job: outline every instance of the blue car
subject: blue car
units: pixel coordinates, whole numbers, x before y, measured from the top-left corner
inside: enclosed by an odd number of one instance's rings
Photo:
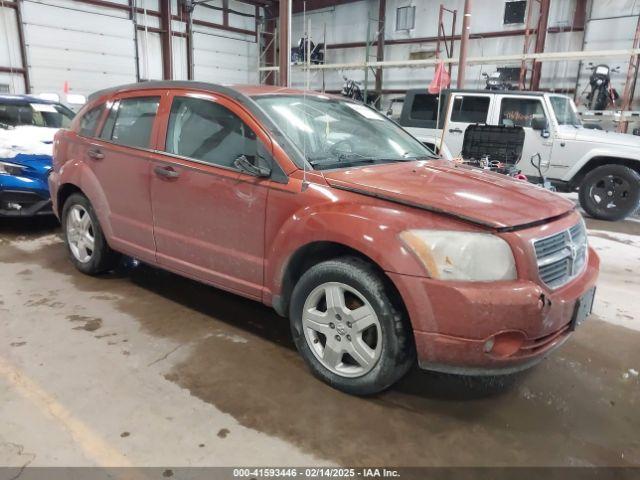
[[[47,178],[52,166],[51,154],[53,137],[57,129],[69,127],[75,112],[61,104],[26,95],[8,95],[0,94],[0,216],[32,216],[52,213]]]

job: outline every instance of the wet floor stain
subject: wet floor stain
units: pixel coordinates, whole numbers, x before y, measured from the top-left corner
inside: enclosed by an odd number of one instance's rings
[[[591,318],[562,348],[536,368],[516,376],[480,380],[425,372],[415,369],[390,391],[371,398],[359,398],[342,394],[313,378],[291,342],[288,322],[263,305],[148,267],[93,278],[76,273],[64,254],[62,244],[42,246],[37,256],[17,250],[0,254],[0,259],[12,262],[28,261],[64,274],[70,286],[112,302],[113,308],[133,316],[143,330],[155,336],[173,339],[178,345],[189,344],[188,354],[178,363],[169,362],[163,377],[189,391],[192,395],[233,416],[242,425],[286,440],[306,451],[345,465],[640,465],[640,417],[637,413],[640,402],[640,380],[628,371],[640,367],[640,333]]]
[[[69,321],[76,323],[80,322],[85,324],[72,328],[75,330],[83,330],[91,332],[95,331],[102,327],[103,320],[100,318],[74,314],[66,317]]]
[[[12,347],[20,347],[26,345],[27,343],[26,341],[23,341],[19,342],[11,342],[10,345]]]

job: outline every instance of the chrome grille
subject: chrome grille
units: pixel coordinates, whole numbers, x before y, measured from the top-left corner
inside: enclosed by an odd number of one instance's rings
[[[564,285],[581,273],[586,263],[587,247],[587,237],[584,222],[580,222],[568,229],[550,236],[534,241],[534,245],[540,279],[551,288],[558,288]]]

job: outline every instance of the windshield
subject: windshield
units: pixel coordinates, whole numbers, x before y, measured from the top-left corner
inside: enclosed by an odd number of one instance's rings
[[[562,96],[550,96],[549,98],[559,125],[572,125],[577,126],[581,125],[581,121],[578,116],[574,105],[572,99]]]
[[[0,127],[33,126],[55,128],[67,128],[70,124],[74,116],[74,112],[68,108],[60,104],[42,103],[32,103],[28,102],[20,103],[2,103],[0,100]]]
[[[363,164],[373,164],[434,158],[433,153],[389,119],[366,106],[356,103],[314,94],[305,97],[301,95],[284,95],[255,97],[255,101],[266,111],[285,135],[305,154],[307,159],[315,169],[343,168]]]

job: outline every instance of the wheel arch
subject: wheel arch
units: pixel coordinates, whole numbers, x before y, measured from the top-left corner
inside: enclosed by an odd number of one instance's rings
[[[72,183],[66,183],[61,185],[57,193],[57,213],[59,218],[63,217],[62,216],[62,211],[64,207],[64,204],[69,197],[74,193],[78,193],[82,194],[86,196],[82,189],[76,185]]]
[[[304,273],[312,267],[322,262],[342,257],[349,256],[358,258],[370,265],[380,277],[389,290],[391,298],[396,302],[394,306],[404,313],[408,321],[408,311],[396,286],[383,269],[375,260],[358,250],[345,244],[333,241],[315,241],[301,246],[290,256],[284,267],[282,273],[280,294],[272,298],[273,307],[280,316],[287,317],[292,293],[295,286]]]
[[[573,177],[570,182],[571,186],[575,188],[579,187],[586,175],[593,170],[601,166],[614,164],[617,165],[624,165],[634,170],[640,174],[640,160],[629,158],[600,155],[596,155],[587,161]]]

